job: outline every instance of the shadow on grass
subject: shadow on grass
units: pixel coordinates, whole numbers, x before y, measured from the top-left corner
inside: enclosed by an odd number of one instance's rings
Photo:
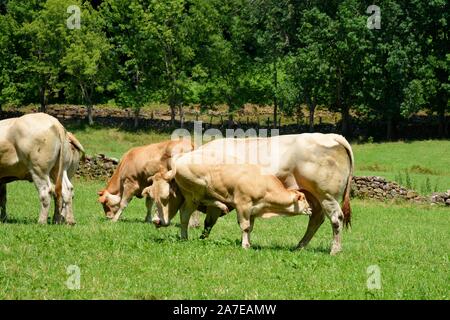
[[[32,225],[38,225],[38,219],[27,218],[27,217],[22,218],[8,217],[6,221],[2,222],[0,222],[0,225],[5,224],[3,225],[12,224]],[[48,224],[51,224],[51,220],[50,221],[49,219]]]
[[[294,253],[299,253],[299,254],[305,251],[308,252],[327,254],[328,256],[329,252],[329,248],[326,248],[322,246],[318,247],[308,247],[308,246],[302,249],[297,249],[296,246],[291,246],[275,244],[273,245],[252,245],[250,249],[258,251],[262,250],[279,251],[288,251]]]

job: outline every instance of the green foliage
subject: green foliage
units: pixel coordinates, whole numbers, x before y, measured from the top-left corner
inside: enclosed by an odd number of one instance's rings
[[[450,55],[448,51],[448,0],[425,1],[417,0],[408,1],[380,0],[375,4],[381,8],[381,29],[367,29],[367,7],[372,3],[353,0],[324,1],[227,0],[167,0],[105,0],[95,9],[87,2],[62,0],[32,1],[6,0],[0,8],[0,104],[40,103],[42,108],[50,101],[82,103],[89,106],[99,102],[112,101],[121,106],[133,108],[138,116],[140,108],[150,102],[165,102],[171,107],[173,120],[178,109],[182,121],[183,106],[198,104],[205,110],[220,104],[228,104],[230,117],[246,103],[274,106],[274,121],[279,109],[288,115],[299,114],[304,103],[310,111],[310,125],[314,123],[314,112],[317,106],[342,113],[342,130],[347,131],[352,114],[387,121],[387,136],[391,136],[396,121],[423,110],[439,115],[439,130],[442,136],[446,136],[445,116],[448,112]],[[69,30],[66,25],[67,6],[80,5],[82,18],[81,29]]]

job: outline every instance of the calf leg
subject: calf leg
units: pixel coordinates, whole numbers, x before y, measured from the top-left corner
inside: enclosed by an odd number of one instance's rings
[[[211,231],[213,227],[216,223],[222,212],[222,210],[217,207],[207,207],[206,217],[204,223],[204,229],[200,238],[200,239],[204,239],[208,238]]]
[[[0,222],[6,222],[7,218],[6,207],[6,184],[0,184]]]
[[[242,233],[242,243],[241,241],[242,248],[246,249],[250,248],[251,244],[250,239],[250,233],[252,232],[254,224],[254,216],[250,216],[249,214],[238,214],[238,222],[240,226]]]
[[[181,234],[181,239],[186,240],[188,239],[188,230],[189,220],[191,215],[196,209],[196,205],[195,205],[191,202],[185,201],[180,210],[180,214]]]
[[[150,197],[146,197],[146,202],[147,214],[145,220],[146,223],[152,223],[152,209],[154,202],[154,200]]]
[[[325,213],[331,222],[333,233],[333,239],[330,254],[334,255],[341,251],[341,235],[343,227],[343,213],[338,202],[331,196],[328,195],[325,199],[321,201],[322,207]]]
[[[53,192],[52,185],[48,176],[44,178],[39,177],[38,175],[33,173],[32,175],[32,179],[38,191],[41,204],[41,208],[38,223],[42,224],[46,224],[48,216],[50,206],[51,196]]]

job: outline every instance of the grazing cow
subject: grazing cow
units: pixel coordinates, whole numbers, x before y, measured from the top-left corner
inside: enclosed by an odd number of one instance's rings
[[[198,155],[196,161],[200,164],[233,164],[246,163],[259,165],[265,174],[275,175],[287,189],[300,190],[305,194],[312,208],[312,214],[305,234],[298,244],[297,249],[301,249],[307,245],[323,222],[326,216],[330,219],[333,231],[333,240],[330,253],[333,255],[341,251],[341,233],[344,225],[348,226],[351,221],[351,212],[349,195],[354,163],[353,153],[350,145],[343,136],[334,134],[306,133],[302,134],[278,136],[269,138],[219,139],[208,143],[194,151]],[[203,237],[207,235],[221,214],[220,210],[212,210],[209,210],[205,222],[205,230]],[[342,210],[339,203],[342,198],[343,202]]]
[[[154,175],[161,170],[169,170],[170,160],[172,156],[192,151],[194,147],[190,140],[184,139],[174,141],[167,141],[133,148],[128,151],[123,157],[108,183],[105,189],[98,192],[99,197],[98,200],[102,205],[106,216],[114,221],[118,221],[122,213],[134,196],[141,198],[143,189],[149,185],[148,178]],[[169,210],[174,207],[176,212],[181,204],[179,198],[173,197],[170,202],[170,208],[167,203],[163,204],[164,208],[158,208],[158,210]],[[150,223],[152,220],[151,210],[154,200],[150,197],[146,199],[147,215],[145,221]]]
[[[72,207],[73,187],[70,180],[78,167],[80,158],[84,151],[83,147],[71,133],[67,132],[57,119],[44,113],[36,113],[0,121],[0,217],[2,221],[6,221],[6,183],[18,180],[26,180],[34,183],[38,191],[41,204],[40,216],[38,222],[42,224],[46,224],[52,195],[55,202],[54,223],[60,223],[65,220],[68,224],[75,224]]]
[[[250,234],[253,228],[255,217],[290,216],[303,214],[310,215],[310,208],[303,193],[296,190],[287,190],[275,176],[262,174],[260,166],[245,164],[239,164],[207,165],[197,164],[191,159],[195,152],[184,155],[174,161],[172,170],[164,174],[159,173],[152,177],[154,183],[143,191],[143,195],[151,195],[158,201],[167,201],[170,193],[170,182],[174,178],[185,199],[180,211],[181,219],[181,239],[187,239],[187,229],[190,216],[200,205],[210,208],[217,208],[226,214],[230,207],[237,209],[238,222],[242,231],[242,248],[250,248]],[[169,224],[170,216],[166,214],[162,220],[165,225]]]

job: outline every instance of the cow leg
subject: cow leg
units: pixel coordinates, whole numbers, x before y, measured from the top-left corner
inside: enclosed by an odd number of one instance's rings
[[[150,197],[146,197],[146,202],[147,214],[145,220],[146,223],[152,223],[152,209],[154,202],[154,200]]]
[[[200,225],[200,213],[198,211],[194,211],[194,212],[191,216],[191,217],[189,221],[189,227],[192,228],[198,228]]]
[[[325,213],[331,222],[333,233],[333,242],[332,242],[330,254],[334,255],[341,251],[341,235],[343,227],[343,213],[338,202],[331,196],[327,196],[324,200],[321,201],[322,207]]]
[[[181,235],[181,239],[186,240],[188,239],[188,228],[189,222],[191,215],[196,209],[196,205],[195,205],[191,202],[185,201],[180,210],[180,215]]]
[[[252,232],[254,224],[254,216],[250,216],[250,214],[244,214],[238,213],[238,222],[240,226],[242,233],[242,243],[241,241],[242,248],[246,249],[250,248],[251,244],[250,239],[250,233]]]
[[[204,223],[204,229],[201,236],[200,235],[200,239],[204,239],[208,238],[211,231],[213,227],[216,223],[222,212],[218,207],[207,207],[207,214]]]
[[[0,184],[0,222],[6,222],[7,218],[6,207],[6,194],[7,196],[6,189],[6,184]]]
[[[51,197],[53,190],[52,185],[48,176],[44,179],[33,173],[32,175],[32,179],[38,191],[41,204],[41,209],[39,218],[38,223],[42,224],[46,224],[48,216],[50,205]]]
[[[73,186],[68,177],[66,171],[63,173],[62,196],[62,214],[65,219],[66,223],[70,225],[74,225],[75,221],[73,213],[73,204],[74,190]]]
[[[122,213],[128,205],[129,203],[132,199],[135,194],[135,193],[139,188],[139,186],[133,183],[127,183],[125,182],[123,186],[123,190],[121,193],[121,199],[118,211],[117,211],[112,219],[113,222],[117,222],[119,219]]]
[[[308,244],[315,234],[324,221],[325,219],[325,215],[321,207],[319,206],[315,206],[311,205],[312,210],[312,214],[309,218],[307,229],[303,237],[300,241],[296,249],[300,250],[301,249],[308,245]]]

